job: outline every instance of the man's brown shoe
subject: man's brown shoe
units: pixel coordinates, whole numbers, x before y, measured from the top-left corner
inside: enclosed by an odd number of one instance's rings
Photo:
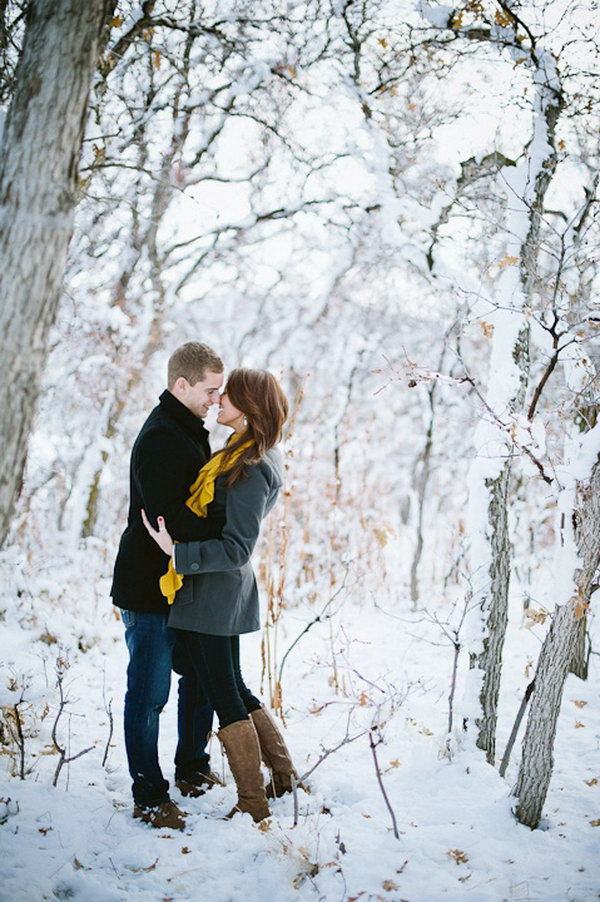
[[[179,779],[175,781],[175,784],[183,796],[195,798],[200,797],[216,785],[222,786],[224,785],[217,775],[210,771],[206,774],[200,773],[196,774],[193,779]]]
[[[184,830],[186,825],[185,818],[185,814],[172,800],[168,799],[154,806],[141,806],[136,804],[134,807],[133,817],[138,818],[156,828],[166,828],[180,830]]]

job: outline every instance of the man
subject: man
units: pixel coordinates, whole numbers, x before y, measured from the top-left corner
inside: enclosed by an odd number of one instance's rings
[[[111,594],[115,605],[121,609],[129,655],[127,691],[125,701],[125,740],[134,800],[134,816],[156,827],[185,828],[184,814],[169,797],[169,783],[163,776],[158,759],[159,716],[168,698],[172,668],[179,673],[178,722],[178,743],[175,758],[175,782],[183,795],[200,795],[217,779],[210,772],[206,745],[214,714],[175,631],[167,626],[168,606],[160,591],[159,580],[167,568],[168,558],[150,537],[141,520],[142,507],[154,523],[159,514],[165,517],[173,536],[182,541],[218,537],[225,521],[199,518],[185,506],[190,486],[211,454],[203,419],[212,404],[217,403],[223,379],[223,363],[214,351],[203,343],[189,342],[176,349],[168,362],[168,386],[145,422],[132,448],[130,471],[130,503],[127,527],[122,536],[116,560]]]

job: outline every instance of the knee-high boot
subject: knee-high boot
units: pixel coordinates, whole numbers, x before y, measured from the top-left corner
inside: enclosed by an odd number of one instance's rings
[[[283,737],[275,721],[269,711],[264,706],[259,709],[252,711],[250,715],[255,726],[258,735],[263,761],[270,770],[273,778],[267,787],[267,798],[280,797],[285,793],[292,791],[292,776],[297,782],[298,776]]]
[[[232,818],[238,811],[250,813],[254,821],[258,822],[271,815],[265,792],[263,777],[261,770],[260,743],[253,721],[248,719],[235,722],[219,730],[218,736],[225,750],[238,793],[237,803],[226,817]]]

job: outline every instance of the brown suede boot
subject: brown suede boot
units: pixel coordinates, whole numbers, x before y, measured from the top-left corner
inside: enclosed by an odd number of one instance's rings
[[[259,739],[263,762],[270,769],[272,778],[267,787],[266,794],[268,798],[280,797],[287,792],[292,792],[292,776],[298,782],[298,774],[294,767],[283,737],[275,721],[269,711],[264,706],[259,709],[252,711],[250,715],[255,726]],[[297,786],[303,787],[297,782]]]
[[[153,806],[146,806],[134,805],[133,818],[138,818],[156,828],[167,828],[171,829],[184,830],[186,825],[185,818],[185,814],[172,800],[168,799]]]
[[[260,764],[260,746],[254,723],[249,719],[235,722],[220,730],[218,736],[225,750],[238,792],[238,799],[236,805],[226,817],[231,818],[239,811],[250,813],[254,821],[258,822],[270,816]]]

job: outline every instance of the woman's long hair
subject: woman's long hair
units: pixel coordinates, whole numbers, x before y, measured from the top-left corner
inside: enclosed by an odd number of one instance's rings
[[[229,487],[243,477],[247,466],[258,463],[265,455],[267,451],[281,440],[283,427],[288,415],[288,401],[277,379],[269,371],[247,368],[238,368],[231,371],[227,379],[226,393],[233,406],[243,413],[247,422],[244,432],[227,444],[225,448],[215,453],[223,455],[223,464],[227,468],[229,458],[234,451],[247,441],[252,441],[251,445],[242,452],[226,475],[225,485]]]

